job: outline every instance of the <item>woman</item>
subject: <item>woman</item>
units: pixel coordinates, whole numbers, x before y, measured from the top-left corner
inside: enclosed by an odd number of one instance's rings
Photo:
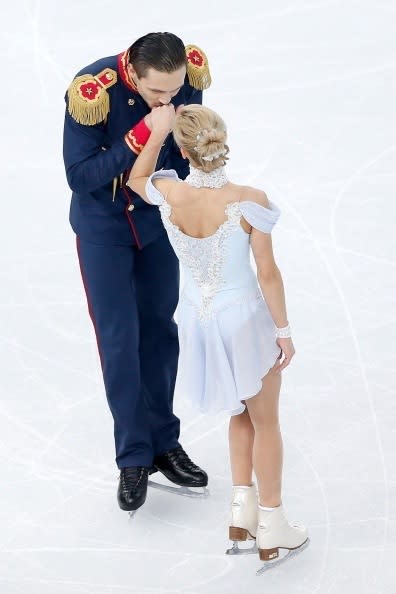
[[[256,540],[261,560],[277,559],[280,548],[292,550],[301,547],[308,539],[306,527],[288,524],[281,502],[282,442],[278,417],[278,406],[282,372],[292,360],[294,350],[287,318],[282,278],[274,260],[270,233],[279,216],[280,212],[261,190],[231,183],[227,178],[224,167],[228,152],[225,124],[215,112],[201,105],[188,105],[176,115],[172,104],[154,109],[151,114],[151,136],[134,164],[128,183],[144,200],[158,206],[170,241],[183,267],[185,281],[178,308],[180,353],[177,389],[190,396],[203,412],[226,410],[231,414],[229,430],[229,446],[233,485],[233,494],[229,534],[231,541]],[[183,183],[173,170],[153,172],[163,142],[171,129],[183,157],[190,161],[190,174]],[[257,266],[257,279],[250,265],[250,247]],[[258,493],[252,479],[253,469],[257,479]]]

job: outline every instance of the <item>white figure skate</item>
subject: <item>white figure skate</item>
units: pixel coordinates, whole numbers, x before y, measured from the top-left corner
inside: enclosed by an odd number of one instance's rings
[[[283,506],[281,505],[271,511],[266,511],[260,508],[258,510],[259,519],[256,540],[260,560],[265,562],[264,566],[257,572],[257,576],[270,568],[280,564],[305,549],[309,542],[307,530],[302,524],[289,524],[285,516]],[[288,551],[283,557],[279,557],[279,549],[284,549]]]
[[[241,554],[257,553],[257,549],[255,544],[249,548],[239,548],[238,543],[250,540],[255,540],[256,536],[258,520],[258,500],[256,487],[253,483],[250,487],[246,486],[233,486],[233,496],[231,504],[231,515],[229,529],[229,537],[233,542],[233,547],[225,552],[230,555]]]

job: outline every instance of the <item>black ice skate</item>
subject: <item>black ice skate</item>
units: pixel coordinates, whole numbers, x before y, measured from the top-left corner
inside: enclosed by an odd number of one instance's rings
[[[162,473],[168,480],[179,486],[177,487],[170,486],[149,480],[149,486],[153,488],[188,497],[205,498],[210,494],[207,488],[208,481],[208,477],[205,471],[193,463],[181,446],[154,457],[153,465],[149,472],[150,475],[158,471]]]
[[[149,469],[144,467],[128,467],[120,469],[120,473],[117,497],[120,508],[125,511],[129,511],[132,517],[137,509],[143,505],[146,499],[148,482]]]

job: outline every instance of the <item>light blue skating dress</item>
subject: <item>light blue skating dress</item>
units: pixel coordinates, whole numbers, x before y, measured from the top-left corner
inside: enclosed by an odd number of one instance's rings
[[[180,352],[176,388],[177,393],[190,399],[195,407],[204,413],[216,413],[224,411],[232,415],[240,414],[246,408],[242,401],[258,394],[262,385],[262,379],[275,363],[280,351],[276,341],[276,328],[261,292],[250,259],[250,236],[240,225],[242,215],[252,227],[269,234],[280,216],[280,210],[270,201],[270,209],[250,201],[233,202],[228,204],[225,211],[226,219],[212,236],[201,238],[194,238],[185,234],[170,220],[172,208],[151,181],[161,178],[169,178],[181,181],[174,170],[161,170],[151,175],[146,185],[146,193],[151,203],[159,207],[162,221],[174,250],[180,261],[184,283],[181,292],[177,312]],[[160,300],[160,287],[157,294]]]

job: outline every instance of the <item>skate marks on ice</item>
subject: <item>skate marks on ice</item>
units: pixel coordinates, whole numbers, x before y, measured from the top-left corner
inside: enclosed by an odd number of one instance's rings
[[[308,539],[300,546],[294,549],[282,549],[282,547],[277,547],[280,549],[287,552],[283,555],[273,560],[264,561],[264,565],[256,572],[256,577],[261,575],[270,569],[276,567],[298,555],[305,550],[308,546],[310,542],[310,538],[306,538]]]
[[[197,487],[175,486],[167,485],[150,480],[149,480],[147,485],[151,488],[181,496],[193,498],[205,499],[209,497],[210,493],[208,487]]]

